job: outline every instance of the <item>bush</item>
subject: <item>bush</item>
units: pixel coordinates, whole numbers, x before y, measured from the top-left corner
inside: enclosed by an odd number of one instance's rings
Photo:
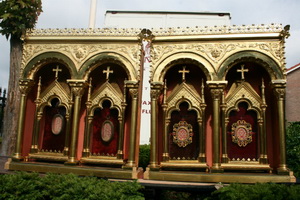
[[[270,183],[258,183],[254,185],[232,184],[230,185],[222,188],[213,192],[211,196],[206,199],[208,200],[212,200],[210,199],[219,200],[263,200],[291,200],[300,199],[300,186],[298,185],[286,185]]]
[[[289,123],[289,125],[287,129],[286,141],[287,159],[287,163],[289,168],[294,171],[295,176],[298,177],[300,176],[300,123],[298,122],[291,122],[293,123]]]
[[[139,160],[139,167],[142,167],[144,170],[145,171],[147,166],[149,165],[150,159],[150,145],[148,144],[142,144],[144,145],[140,145]]]
[[[29,173],[21,172],[23,173],[1,175],[0,182],[0,199],[50,199],[56,200],[81,199],[101,199],[105,200],[120,199],[144,199],[142,193],[140,193],[142,186],[135,181],[121,182],[112,182],[94,177],[81,177],[71,174],[66,175],[48,174],[42,177],[35,173]]]

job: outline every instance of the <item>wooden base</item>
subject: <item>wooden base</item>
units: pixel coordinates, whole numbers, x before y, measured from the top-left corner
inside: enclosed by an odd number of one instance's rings
[[[78,175],[87,176],[94,176],[106,178],[123,179],[137,179],[137,171],[134,167],[132,170],[125,170],[117,168],[100,167],[92,166],[69,165],[60,164],[54,163],[32,162],[15,162],[10,159],[6,162],[5,167],[5,169],[19,171],[37,172],[42,173],[58,173],[62,174],[73,173]]]
[[[155,171],[147,170],[143,178],[153,180],[172,181],[193,182],[212,183],[216,183],[220,182],[225,183],[255,183],[259,182],[263,183],[263,182],[286,183],[296,182],[296,178],[292,174],[288,175],[282,175],[263,173],[216,173],[218,174],[213,173],[197,172],[167,171]]]

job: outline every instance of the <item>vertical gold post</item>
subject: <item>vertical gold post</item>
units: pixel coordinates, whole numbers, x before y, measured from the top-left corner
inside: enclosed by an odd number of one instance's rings
[[[125,168],[134,168],[136,167],[135,158],[136,140],[137,123],[138,101],[138,83],[134,84],[132,84],[127,87],[129,87],[129,91],[131,95],[132,99],[131,119],[130,129],[129,154],[128,160],[126,164]]]
[[[289,171],[287,167],[286,160],[286,146],[285,133],[286,135],[285,128],[285,112],[284,108],[285,92],[285,88],[286,84],[285,80],[274,80],[276,81],[272,81],[275,94],[277,98],[278,119],[279,142],[280,153],[279,158],[280,158],[279,162],[279,166],[277,169],[277,173],[280,174],[289,174]]]
[[[167,85],[166,80],[164,84],[163,102],[162,108],[163,110],[163,127],[164,125],[163,134],[163,160],[164,162],[169,161],[168,141],[169,137],[168,137],[169,119],[167,119],[167,104],[166,100],[167,96]]]
[[[211,81],[207,81],[208,85],[209,85],[213,100],[213,128],[212,126],[213,132],[213,162],[211,170],[212,173],[220,173],[224,171],[221,167],[220,160],[220,104],[221,98],[223,91],[223,89],[227,83],[226,81],[217,81],[219,82]]]
[[[202,78],[201,91],[201,106],[200,104],[201,110],[201,119],[198,119],[199,128],[199,132],[200,138],[199,136],[200,142],[200,149],[198,159],[199,162],[204,163],[206,162],[206,128],[205,121],[206,123],[205,113],[206,105],[205,101],[204,88],[204,82]]]
[[[158,167],[158,147],[157,142],[158,144],[157,137],[157,129],[158,109],[157,104],[158,104],[157,100],[160,94],[160,91],[163,86],[163,83],[159,82],[152,82],[151,85],[151,139],[150,150],[151,148],[150,157],[150,168],[153,169],[157,169]]]
[[[33,81],[29,79],[24,79],[26,80],[20,80],[19,82],[19,86],[21,94],[20,105],[20,111],[18,121],[17,138],[14,155],[12,156],[13,160],[18,161],[22,160],[22,149],[23,135],[25,118],[26,106],[27,95],[30,89],[33,84]]]
[[[67,80],[72,89],[73,94],[75,95],[74,104],[73,120],[72,127],[70,147],[70,151],[68,161],[64,164],[69,164],[73,165],[78,163],[77,159],[76,161],[77,145],[79,128],[80,108],[81,104],[81,98],[84,90],[83,89],[85,85],[85,81],[83,80]]]
[[[222,96],[221,113],[221,119],[222,135],[222,163],[228,163],[229,159],[228,160],[227,145],[227,131],[226,114],[226,110],[225,95],[223,91]]]
[[[121,119],[119,120],[120,122],[119,136],[118,147],[117,158],[119,159],[123,159],[123,152],[124,136],[124,132],[125,116],[125,110],[127,105],[126,100],[126,93],[127,89],[125,81],[124,82],[124,86],[123,97],[123,101],[121,107],[122,105],[121,115]]]

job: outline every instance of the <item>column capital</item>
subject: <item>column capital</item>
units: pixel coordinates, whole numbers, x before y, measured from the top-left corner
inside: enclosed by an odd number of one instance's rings
[[[286,98],[285,97],[285,92],[286,84],[286,80],[284,79],[279,79],[275,80],[271,80],[273,81],[271,82],[274,93],[278,100]]]
[[[27,95],[33,85],[34,85],[34,81],[31,79],[20,79],[19,82],[19,88],[22,95]]]
[[[67,80],[67,82],[70,86],[75,96],[82,96],[84,91],[83,89],[88,85],[86,81],[85,80],[77,79],[71,79]]]

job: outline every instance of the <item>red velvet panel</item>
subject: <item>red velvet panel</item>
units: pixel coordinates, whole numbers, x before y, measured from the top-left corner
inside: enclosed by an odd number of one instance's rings
[[[42,144],[42,149],[45,150],[50,150],[55,151],[53,150],[59,151],[63,151],[65,143],[66,131],[66,125],[64,125],[63,129],[60,134],[56,135],[52,133],[52,120],[54,115],[59,114],[65,116],[65,108],[61,107],[57,108],[58,107],[46,107],[45,110],[44,115],[45,115],[44,134]]]
[[[171,120],[169,132],[169,150],[170,158],[172,159],[176,159],[179,157],[181,160],[184,156],[185,159],[189,158],[192,159],[196,159],[198,158],[199,150],[199,127],[197,123],[197,115],[195,111],[188,111],[188,104],[186,103],[182,103],[180,107],[180,112],[173,112],[171,116]],[[173,136],[172,134],[173,130],[173,126],[174,124],[179,122],[180,121],[187,121],[187,123],[192,125],[193,129],[193,132],[192,143],[187,145],[186,147],[180,147],[175,143],[173,141]]]
[[[109,154],[111,156],[115,156],[117,152],[117,151],[119,132],[118,112],[115,111],[117,110],[112,110],[106,107],[104,107],[104,108],[100,110],[96,110],[94,114],[93,124],[92,143],[92,154],[96,154],[105,155]],[[113,123],[114,129],[114,133],[113,138],[112,140],[108,142],[104,142],[101,138],[101,130],[103,122],[107,120],[108,120]]]
[[[246,159],[250,158],[252,160],[253,158],[257,159],[258,157],[258,140],[259,140],[257,128],[257,120],[256,113],[253,111],[247,111],[247,104],[245,103],[240,103],[239,106],[239,112],[233,111],[230,114],[230,116],[227,131],[227,139],[228,151],[228,155],[230,159],[244,158]],[[251,124],[252,128],[252,142],[248,144],[244,147],[240,147],[238,144],[233,142],[232,139],[232,135],[231,130],[232,124],[237,122],[239,120],[245,120],[246,122]]]

